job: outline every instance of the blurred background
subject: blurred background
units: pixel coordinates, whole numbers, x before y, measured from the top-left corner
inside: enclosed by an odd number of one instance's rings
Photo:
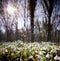
[[[20,40],[25,42],[29,42],[40,41],[38,42],[44,41],[59,42],[60,42],[60,0],[52,0],[54,1],[50,0],[0,0],[0,41],[15,41]]]

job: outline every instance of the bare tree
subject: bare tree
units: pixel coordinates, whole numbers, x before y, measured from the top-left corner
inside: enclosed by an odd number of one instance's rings
[[[48,21],[48,26],[47,35],[48,33],[47,37],[47,41],[50,41],[51,39],[51,17],[53,9],[54,0],[42,0],[42,5],[46,16],[47,13]]]
[[[58,42],[58,37],[57,32],[57,28],[60,24],[60,20],[57,18],[60,18],[60,14],[55,14],[55,16],[53,16],[53,22],[52,20],[53,28],[53,34],[54,32],[53,36],[53,40]],[[56,21],[56,19],[57,19],[57,20]]]
[[[0,0],[0,14],[3,14],[3,7],[2,0]]]
[[[35,36],[34,40],[36,41],[40,41],[41,39],[41,34],[40,30],[41,32],[41,27],[40,26],[41,22],[37,19],[35,22],[34,29],[34,38]]]
[[[29,0],[29,7],[30,11],[31,23],[31,42],[34,42],[34,15],[36,4],[37,0]]]

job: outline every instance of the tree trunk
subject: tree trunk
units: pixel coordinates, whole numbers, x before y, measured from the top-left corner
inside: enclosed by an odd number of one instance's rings
[[[48,26],[48,30],[47,33],[48,31],[47,36],[47,41],[51,41],[51,23],[50,18],[49,16]]]
[[[34,42],[34,20],[35,19],[31,18],[31,42]]]
[[[36,1],[38,0],[30,0],[29,3],[30,12],[31,22],[31,42],[34,42],[34,14],[36,5]]]
[[[2,5],[3,0],[0,0],[0,14],[3,15],[4,15],[3,4]]]
[[[7,41],[11,40],[9,38],[9,31],[6,27],[6,41]]]
[[[16,24],[16,32],[15,37],[16,35],[16,42],[18,39],[18,23],[16,22],[15,26]]]

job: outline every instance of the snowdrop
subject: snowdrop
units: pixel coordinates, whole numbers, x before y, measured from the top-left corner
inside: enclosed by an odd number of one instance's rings
[[[39,60],[41,57],[41,56],[37,54],[34,56],[37,57]]]
[[[18,51],[16,50],[18,49],[14,48],[14,52]]]
[[[40,50],[39,55],[41,55],[42,57],[43,53],[42,50],[41,52]]]
[[[36,53],[38,53],[37,49],[35,52]]]
[[[32,54],[31,56],[30,54],[29,59],[33,58]]]
[[[7,48],[6,50],[5,48],[5,52],[8,52]]]
[[[50,58],[49,52],[46,56],[46,58],[50,59],[48,58]]]
[[[13,51],[11,54],[13,56],[14,56],[16,55],[14,54],[19,55],[19,53],[27,52],[26,53],[26,55],[29,55],[27,59],[29,58],[30,59],[34,59],[34,56],[38,58],[37,59],[40,61],[43,61],[43,59],[46,60],[46,58],[50,59],[50,57],[55,59],[53,60],[60,60],[60,58],[57,54],[54,58],[52,53],[57,53],[57,50],[60,50],[60,46],[57,46],[48,42],[44,42],[40,43],[36,42],[32,43],[25,43],[19,40],[17,41],[15,41],[11,43],[12,42],[7,42],[6,44],[6,42],[2,44],[1,48],[0,46],[0,51],[4,54],[9,51],[8,48],[11,47]],[[10,50],[11,50],[11,49],[10,48]],[[21,59],[22,59],[22,58],[21,57]]]
[[[56,49],[52,49],[50,53],[55,52],[53,53],[57,53],[57,50]]]
[[[58,56],[56,55],[54,58],[54,60],[58,60]]]
[[[57,56],[57,54],[54,58],[54,60],[59,60],[60,61],[60,56]]]

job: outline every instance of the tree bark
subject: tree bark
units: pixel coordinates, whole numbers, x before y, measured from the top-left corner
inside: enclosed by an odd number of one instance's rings
[[[34,42],[34,14],[36,5],[36,1],[38,0],[30,0],[29,3],[30,12],[31,22],[31,42]]]
[[[51,21],[51,17],[53,9],[54,0],[43,0],[43,3],[42,3],[45,14],[46,14],[46,10],[48,13],[47,15],[48,19],[48,23],[47,34],[48,34],[47,37],[47,41],[51,41],[51,30],[52,32],[51,28],[52,26]],[[49,1],[49,5],[48,3]],[[45,4],[45,5],[44,6],[44,4]]]
[[[49,16],[48,27],[47,35],[48,33],[47,37],[47,41],[51,41],[51,21]]]

